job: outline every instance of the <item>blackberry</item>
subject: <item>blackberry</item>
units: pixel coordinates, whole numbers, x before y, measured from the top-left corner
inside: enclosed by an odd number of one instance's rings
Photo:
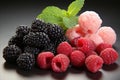
[[[25,52],[30,53],[36,55],[42,51],[39,49],[39,48],[27,46],[27,47],[24,48],[24,52],[27,53]]]
[[[15,45],[19,47],[19,49],[20,47],[22,51],[24,47],[23,40],[24,39],[16,35],[14,37],[13,35],[9,41],[8,40],[8,45]]]
[[[31,31],[36,32],[43,32],[47,34],[47,29],[48,29],[47,25],[44,21],[37,19],[34,21],[33,22],[31,26]]]
[[[64,30],[59,26],[54,24],[52,25],[49,24],[48,33],[49,38],[52,40],[54,40],[63,36],[64,34]]]
[[[49,51],[55,54],[56,54],[56,50],[55,45],[51,43],[51,44],[45,46],[44,50],[42,51]]]
[[[26,26],[28,25],[20,25],[20,26],[16,28],[16,32],[17,36],[22,37],[23,37],[28,34],[30,29]]]
[[[3,57],[6,61],[7,62],[13,63],[17,61],[16,60],[18,57],[22,52],[20,48],[14,45],[10,45],[6,47],[3,49]]]
[[[31,32],[27,35],[23,37],[25,38],[23,38],[25,44],[29,46],[36,47],[41,47],[45,46],[49,44],[50,40],[48,36],[49,35],[47,35],[43,32],[37,32],[33,33],[35,32]]]
[[[18,57],[17,62],[18,67],[25,71],[27,71],[31,70],[35,63],[35,56],[33,54],[29,53],[24,53],[22,54]]]

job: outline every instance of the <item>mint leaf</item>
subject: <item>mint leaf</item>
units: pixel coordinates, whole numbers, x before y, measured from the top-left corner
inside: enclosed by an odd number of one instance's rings
[[[63,17],[63,24],[66,26],[64,27],[70,28],[75,26],[78,22],[78,17],[76,16],[71,17],[67,18],[69,17]]]
[[[77,0],[73,1],[68,7],[68,11],[67,9],[68,16],[73,16],[77,15],[79,11],[80,11],[84,4],[84,0]]]

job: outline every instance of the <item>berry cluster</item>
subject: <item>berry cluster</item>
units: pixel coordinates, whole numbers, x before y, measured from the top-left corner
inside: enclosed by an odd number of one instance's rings
[[[109,27],[102,27],[99,29],[101,25],[102,21],[98,15],[98,14],[92,11],[86,11],[79,16],[78,20],[79,24],[76,26],[67,30],[66,32],[59,26],[54,24],[46,23],[44,21],[36,19],[32,24],[30,28],[24,25],[18,27],[16,31],[16,35],[11,38],[8,43],[8,46],[4,48],[3,52],[3,56],[7,63],[8,62],[13,63],[17,63],[18,67],[22,69],[23,70],[31,70],[35,63],[37,64],[39,68],[44,69],[51,69],[55,72],[65,72],[69,66],[70,65],[79,68],[84,67],[86,66],[89,71],[93,73],[97,72],[98,70],[102,68],[103,64],[109,65],[114,63],[118,58],[118,52],[111,46],[115,43],[116,39],[116,35],[113,29]],[[112,37],[107,34],[111,33]]]
[[[56,54],[56,49],[59,43],[63,42],[64,41],[68,41],[66,37],[64,35],[64,30],[59,26],[54,24],[46,23],[44,21],[36,19],[37,20],[34,20],[31,26],[32,27],[28,27],[25,25],[20,25],[20,26],[16,28],[16,34],[13,36],[11,38],[8,42],[8,46],[5,47],[3,51],[3,56],[7,63],[8,62],[13,63],[17,63],[17,64],[21,69],[26,70],[30,70],[34,65],[36,61],[36,59],[39,53],[48,51],[54,53],[52,54]]]

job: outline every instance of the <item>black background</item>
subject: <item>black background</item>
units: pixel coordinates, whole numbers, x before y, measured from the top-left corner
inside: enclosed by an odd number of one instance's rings
[[[4,62],[6,61],[2,58],[2,51],[5,46],[7,46],[7,43],[11,36],[15,34],[15,30],[17,26],[22,25],[22,24],[30,26],[32,21],[33,21],[40,12],[47,6],[48,6],[52,5],[57,6],[63,9],[67,9],[68,4],[69,4],[74,0],[14,0],[1,0],[0,3],[0,80],[57,80],[55,79],[60,80],[74,80],[72,79],[79,80],[120,80],[120,76],[119,78],[120,72],[120,66],[119,68],[120,63],[120,59],[114,64],[110,66],[104,66],[100,71],[95,74],[93,74],[85,70],[82,71],[82,70],[71,68],[66,72],[61,74],[62,73],[55,73],[51,71],[47,70],[34,69],[30,72],[27,73],[27,72],[20,71],[15,65],[11,65]],[[120,53],[120,12],[119,0],[86,0],[84,6],[78,15],[83,12],[89,10],[91,11],[92,10],[98,13],[102,19],[103,21],[102,26],[110,26],[116,31],[117,35],[117,41],[114,45],[115,49]]]

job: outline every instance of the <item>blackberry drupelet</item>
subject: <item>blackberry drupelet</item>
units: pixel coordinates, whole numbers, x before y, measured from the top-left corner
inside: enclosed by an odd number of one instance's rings
[[[50,43],[50,44],[45,46],[43,51],[49,51],[55,54],[56,54],[56,49],[54,44]]]
[[[19,47],[19,49],[20,47],[22,51],[24,47],[23,40],[24,39],[16,35],[14,37],[13,35],[9,41],[8,40],[8,45],[15,45]]]
[[[37,19],[35,20],[34,20],[31,26],[31,31],[36,32],[43,32],[47,34],[47,29],[48,29],[47,25],[44,21]]]
[[[24,48],[24,52],[27,53],[25,52],[30,53],[36,55],[40,53],[41,51],[39,48],[27,46],[27,47]]]
[[[25,38],[23,38],[25,44],[29,46],[36,47],[43,47],[49,44],[50,43],[50,39],[49,39],[48,35],[47,35],[43,32],[37,32],[33,33],[35,32],[31,32],[27,35],[23,37]]]
[[[35,56],[33,54],[29,53],[24,53],[22,54],[18,57],[17,62],[18,67],[25,71],[28,71],[32,69],[32,68],[35,64]]]
[[[28,25],[20,25],[20,26],[16,28],[16,32],[17,36],[22,37],[23,37],[29,33],[30,30],[31,29],[26,26]]]
[[[56,48],[61,42],[65,41],[69,42],[70,41],[66,38],[68,37],[63,36],[62,37],[57,39],[53,42]]]
[[[6,47],[3,49],[3,58],[7,61],[5,62],[15,63],[17,58],[18,58],[18,57],[22,52],[20,48],[15,45],[10,45]]]
[[[50,27],[48,29],[48,35],[51,40],[54,40],[63,36],[64,35],[64,31],[60,26],[53,24],[54,25],[49,25]]]

